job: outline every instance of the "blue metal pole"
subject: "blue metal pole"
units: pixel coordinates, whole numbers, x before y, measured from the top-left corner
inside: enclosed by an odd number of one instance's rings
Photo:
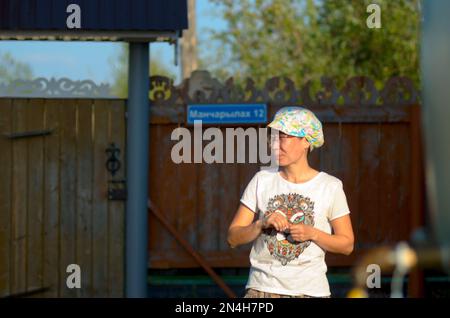
[[[126,279],[125,283],[126,297],[147,297],[147,271],[148,255],[147,246],[148,234],[147,211],[148,184],[149,138],[149,101],[148,97],[149,85],[149,43],[130,43],[129,50],[129,76],[127,114],[128,112],[127,131],[127,188],[128,192],[126,206]]]

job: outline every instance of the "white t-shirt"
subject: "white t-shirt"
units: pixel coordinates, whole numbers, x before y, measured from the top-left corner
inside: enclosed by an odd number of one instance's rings
[[[241,202],[258,215],[259,219],[263,218],[266,213],[279,213],[286,216],[293,223],[305,223],[330,234],[332,230],[330,221],[350,213],[342,183],[339,179],[321,171],[312,179],[304,183],[299,184],[290,182],[282,177],[277,170],[263,170],[255,174],[242,195]],[[260,291],[288,295],[307,295],[317,297],[330,296],[329,284],[326,276],[325,251],[313,242],[295,242],[286,234],[277,232],[273,228],[265,231],[254,241],[250,256],[251,268],[246,288],[252,288]]]

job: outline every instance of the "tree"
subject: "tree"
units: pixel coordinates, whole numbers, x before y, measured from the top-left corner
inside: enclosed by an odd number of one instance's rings
[[[328,65],[330,73],[336,76],[340,72],[348,76],[365,75],[374,79],[379,83],[393,76],[405,76],[411,78],[418,86],[420,82],[419,69],[420,19],[420,0],[374,1],[347,0],[345,1],[325,1],[320,11],[319,23],[323,26],[327,35],[326,49],[333,58]],[[378,29],[367,29],[366,20],[369,14],[365,10],[370,3],[377,3],[381,8],[382,27]]]
[[[188,12],[189,28],[183,31],[183,35],[180,41],[181,69],[181,78],[184,79],[189,78],[192,72],[198,69],[197,46],[196,21],[196,0],[188,0]]]
[[[128,97],[128,51],[128,45],[124,44],[121,48],[117,56],[109,60],[113,69],[113,81],[112,90],[113,94],[119,97],[124,98]],[[151,57],[150,66],[150,72],[151,76],[155,75],[159,75],[168,77],[174,79],[175,75],[170,72],[161,61]]]
[[[29,80],[33,78],[33,75],[31,67],[28,64],[20,62],[14,59],[10,53],[6,52],[7,53],[0,54],[0,83],[7,83],[13,80],[18,79],[24,79]]]
[[[218,42],[220,49],[207,57],[212,72],[220,78],[232,76],[238,79],[250,77],[260,84],[272,76],[286,76],[292,79],[297,85],[310,80],[318,81],[322,76],[334,77],[340,86],[351,76],[360,75],[369,76],[379,83],[392,76],[400,75],[409,77],[419,84],[419,52],[420,0],[400,0],[396,1],[378,0],[336,0],[330,1],[308,0],[259,0],[227,1],[211,0],[216,4],[228,26],[227,31],[211,32],[209,40]],[[378,3],[382,11],[382,29],[369,29],[365,23],[369,13],[365,12],[370,3]]]

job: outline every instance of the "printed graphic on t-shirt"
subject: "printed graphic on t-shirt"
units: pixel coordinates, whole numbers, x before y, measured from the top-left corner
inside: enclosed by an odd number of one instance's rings
[[[314,226],[314,202],[310,200],[310,198],[294,193],[276,195],[269,200],[266,211],[264,216],[267,217],[273,213],[279,213],[285,216],[291,224],[297,224],[301,223],[307,225]],[[300,242],[294,241],[289,233],[282,233],[278,232],[273,228],[264,230],[264,241],[271,255],[276,259],[280,261],[283,266],[295,259],[310,245],[310,241]]]

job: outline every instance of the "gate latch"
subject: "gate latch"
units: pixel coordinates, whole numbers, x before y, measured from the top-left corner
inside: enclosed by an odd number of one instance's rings
[[[125,201],[127,196],[126,187],[126,180],[120,179],[116,179],[115,177],[117,173],[121,168],[121,162],[119,159],[120,154],[120,150],[115,143],[111,143],[109,147],[104,151],[108,154],[108,158],[106,162],[106,167],[112,178],[108,182],[108,200],[114,200]]]

